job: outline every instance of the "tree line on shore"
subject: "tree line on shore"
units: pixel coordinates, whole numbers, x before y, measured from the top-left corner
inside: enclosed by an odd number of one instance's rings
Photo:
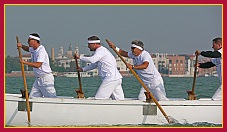
[[[7,56],[5,59],[5,73],[11,73],[13,71],[21,71],[21,65],[19,59],[19,57],[15,57]],[[51,60],[50,58],[50,65],[52,69],[52,71],[59,72],[68,72],[75,71],[75,64],[73,63],[70,64],[70,68],[65,68],[62,66],[58,66],[56,62]],[[27,67],[27,69],[25,64],[24,67],[25,65],[25,70],[30,71],[32,71],[32,67]]]

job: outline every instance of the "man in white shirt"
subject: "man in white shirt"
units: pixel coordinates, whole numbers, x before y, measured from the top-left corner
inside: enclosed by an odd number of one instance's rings
[[[33,72],[36,78],[35,82],[34,82],[29,96],[32,98],[33,97],[47,97],[49,98],[56,97],[56,91],[54,87],[54,77],[52,73],[52,71],[49,64],[49,58],[47,53],[43,45],[40,44],[40,37],[37,33],[33,33],[29,35],[28,42],[29,46],[22,45],[21,43],[18,43],[17,46],[22,48],[23,50],[31,53],[32,62],[29,62],[24,60],[20,60],[20,62],[31,67],[33,67]]]
[[[128,63],[126,67],[130,67],[135,70],[138,75],[144,83],[149,89],[150,91],[158,101],[161,100],[169,100],[167,99],[163,81],[163,80],[160,74],[156,68],[152,59],[152,58],[148,52],[144,50],[143,46],[143,42],[139,40],[133,40],[131,44],[131,51],[129,52],[123,50],[118,48],[112,42],[108,43],[110,47],[115,48],[122,56],[132,58],[133,60],[133,65]],[[138,99],[144,101],[146,100],[146,97],[144,93],[147,91],[142,87],[138,96]]]
[[[124,100],[124,95],[123,90],[121,85],[122,83],[122,77],[117,68],[116,60],[114,56],[110,53],[110,51],[101,45],[100,39],[96,36],[92,36],[88,38],[88,49],[89,47],[90,51],[94,51],[94,52],[93,56],[89,57],[81,57],[77,54],[75,54],[75,58],[78,59],[79,59],[85,62],[89,62],[92,63],[88,66],[82,68],[80,67],[76,70],[79,70],[81,72],[85,72],[93,69],[98,68],[98,73],[102,80],[102,83],[98,89],[95,96],[95,99],[108,99],[110,98],[114,100]]]
[[[214,51],[201,51],[197,50],[195,54],[205,56],[203,57],[207,57],[211,58],[211,62],[199,63],[195,65],[199,67],[200,68],[210,68],[216,66],[216,70],[218,74],[219,80],[220,85],[219,86],[218,88],[212,97],[213,100],[222,100],[222,38],[218,38],[220,37],[213,39],[212,44],[212,49],[213,47]]]

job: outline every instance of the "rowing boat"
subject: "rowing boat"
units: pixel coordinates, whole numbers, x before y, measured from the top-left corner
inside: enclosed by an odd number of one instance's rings
[[[163,115],[155,104],[142,101],[132,98],[127,98],[124,100],[96,100],[93,98],[85,98],[83,99],[71,97],[58,96],[57,98],[33,98],[29,99],[30,104],[31,126],[51,126],[49,127],[58,126],[102,126],[125,125],[152,124],[168,124],[168,123]],[[190,123],[205,122],[217,124],[222,124],[223,116],[222,101],[216,101],[209,98],[201,98],[197,100],[189,100],[182,98],[172,98],[167,101],[158,101],[161,106],[168,116],[176,123],[182,123],[180,124]],[[5,96],[5,126],[28,126],[26,107],[26,100],[22,98],[20,94],[10,94],[6,93]]]

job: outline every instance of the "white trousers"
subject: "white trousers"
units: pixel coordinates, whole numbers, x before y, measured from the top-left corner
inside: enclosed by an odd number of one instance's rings
[[[212,97],[212,100],[222,100],[222,85],[220,85]]]
[[[150,84],[146,84],[147,87],[153,95],[157,101],[162,100],[168,100],[168,97],[167,99],[166,94],[164,86],[163,79],[161,78],[159,79],[157,79],[153,81],[154,82]],[[146,100],[146,96],[145,96],[144,92],[148,92],[142,87],[139,94],[138,99],[144,101]]]
[[[36,77],[36,79],[34,83],[29,96],[32,98],[33,97],[44,97],[51,98],[56,97],[56,92],[54,86],[54,78],[53,74],[49,73],[51,74],[48,74],[44,76],[40,77]]]
[[[108,81],[103,81],[96,93],[95,98],[96,99],[110,99],[110,98],[114,100],[124,100],[124,93],[121,85],[122,83],[122,79],[118,79],[120,80]]]

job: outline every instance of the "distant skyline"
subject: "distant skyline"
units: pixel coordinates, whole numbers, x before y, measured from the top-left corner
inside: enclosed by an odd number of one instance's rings
[[[213,38],[222,36],[222,5],[142,5],[71,5],[38,5],[7,5],[5,9],[5,37],[6,41],[5,46],[5,55],[18,56],[16,45],[16,36],[19,36],[20,41],[26,45],[27,45],[27,39],[29,34],[35,32],[41,36],[41,43],[45,46],[48,53],[51,54],[51,48],[55,48],[55,57],[62,45],[65,52],[71,43],[74,49],[77,44],[79,47],[80,53],[90,54],[90,52],[87,46],[87,38],[93,35],[97,35],[102,40],[102,45],[110,49],[104,39],[108,39],[113,42],[120,48],[124,50],[130,50],[131,41],[137,39],[143,41],[145,49],[146,50],[152,53],[185,54],[193,54],[197,50],[212,50],[212,40]],[[24,51],[23,54],[27,54]]]

